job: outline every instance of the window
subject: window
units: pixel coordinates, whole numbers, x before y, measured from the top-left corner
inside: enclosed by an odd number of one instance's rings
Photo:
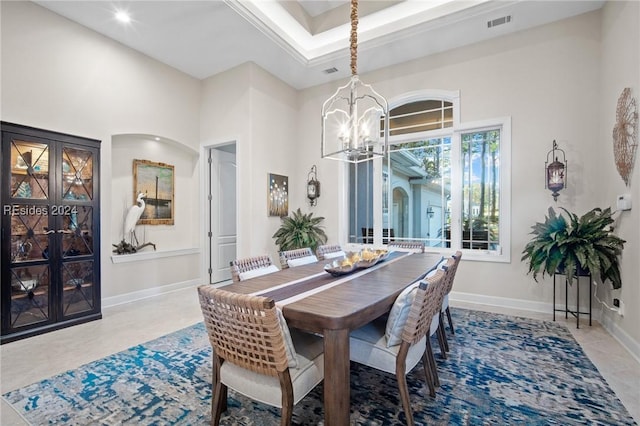
[[[391,104],[389,116],[390,145],[386,158],[363,163],[349,165],[349,243],[385,244],[391,240],[422,240],[430,250],[448,252],[459,249],[466,252],[465,258],[509,261],[510,179],[510,118],[504,118],[478,123],[460,124],[459,119],[459,92],[413,93]]]

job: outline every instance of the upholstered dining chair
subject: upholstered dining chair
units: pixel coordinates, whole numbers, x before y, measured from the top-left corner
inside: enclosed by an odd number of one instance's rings
[[[318,258],[314,255],[312,249],[308,247],[306,248],[296,249],[285,251],[280,251],[280,260],[282,269],[292,267],[299,266],[310,263],[317,262]]]
[[[324,379],[324,359],[322,338],[294,330],[289,331],[284,317],[271,298],[228,292],[209,285],[198,286],[199,298],[206,328],[213,352],[211,424],[218,426],[222,412],[226,409],[227,388],[231,388],[248,397],[263,403],[281,408],[281,425],[291,425],[293,405],[297,403]]]
[[[259,256],[236,259],[230,262],[230,269],[233,281],[236,282],[278,271],[278,268],[273,263],[271,259],[268,255],[263,255]]]
[[[442,303],[441,312],[441,317],[440,322],[444,324],[444,318],[445,313],[449,324],[449,328],[452,335],[455,335],[455,331],[453,326],[452,319],[449,306],[449,293],[451,292],[454,280],[462,255],[462,251],[457,251],[451,256],[454,261],[451,272],[444,290],[444,295]],[[443,330],[444,333],[444,327]]]
[[[422,360],[426,381],[431,396],[435,396],[436,379],[433,375],[436,365],[428,336],[433,318],[438,318],[446,271],[439,269],[430,277],[412,284],[402,291],[396,300],[386,321],[376,320],[352,332],[350,336],[350,357],[352,361],[396,375],[400,395],[408,426],[414,424],[406,378],[407,374]]]
[[[406,251],[410,251],[420,253],[424,253],[425,249],[425,244],[421,241],[392,241],[394,242],[389,242],[387,247],[390,249],[397,249]]]
[[[332,245],[326,244],[328,245],[321,245],[317,248],[316,253],[318,260],[332,259],[342,257],[344,257],[346,254],[340,245],[335,245],[337,244]]]
[[[447,352],[449,352],[449,348],[444,327],[442,314],[440,310],[437,311],[432,319],[429,332],[429,337],[436,336],[440,350],[440,354],[443,359],[447,359]],[[436,267],[428,272],[425,277],[428,278],[433,277],[439,269],[445,272],[445,276],[441,288],[442,292],[439,297],[441,301],[446,293],[446,289],[453,277],[455,260],[452,258],[443,258],[436,266]],[[437,370],[434,370],[433,374],[436,385],[439,385]]]

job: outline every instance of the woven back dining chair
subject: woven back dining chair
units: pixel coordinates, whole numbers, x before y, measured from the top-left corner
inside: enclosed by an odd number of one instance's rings
[[[462,256],[462,251],[458,251],[451,257],[454,261],[451,272],[445,287],[443,300],[441,310],[441,322],[443,324],[445,313],[449,324],[449,328],[452,335],[455,335],[455,331],[453,326],[452,319],[449,306],[449,295],[452,290],[456,273]]]
[[[332,259],[339,257],[344,257],[345,253],[340,245],[335,244],[331,245],[327,244],[328,245],[321,245],[317,248],[316,253],[318,260]]]
[[[320,337],[288,329],[284,318],[272,299],[265,297],[228,292],[208,285],[198,287],[199,298],[206,328],[213,352],[211,424],[217,426],[226,407],[227,389],[231,388],[248,397],[263,403],[281,408],[281,425],[290,425],[294,405],[324,379],[323,341]]]
[[[312,248],[307,247],[307,248],[296,249],[285,251],[280,251],[280,256],[281,268],[283,269],[295,266],[299,266],[306,263],[310,263],[315,262],[318,260],[311,249]]]
[[[268,255],[263,255],[259,256],[236,259],[230,262],[230,268],[232,279],[235,282],[241,281],[244,273],[245,276],[248,271],[259,271],[252,274],[255,276],[262,275],[268,273],[277,271],[277,267],[273,263],[271,259]]]
[[[388,249],[397,249],[405,251],[410,251],[420,253],[424,253],[425,249],[425,244],[421,241],[394,241],[388,243]]]
[[[352,332],[350,336],[350,357],[352,361],[396,375],[400,396],[408,425],[414,425],[406,376],[422,359],[426,382],[431,395],[435,396],[436,379],[432,376],[436,365],[428,336],[433,318],[438,318],[446,271],[438,269],[434,275],[407,287],[398,297],[386,321],[376,320]],[[392,321],[393,325],[390,333],[389,326]]]

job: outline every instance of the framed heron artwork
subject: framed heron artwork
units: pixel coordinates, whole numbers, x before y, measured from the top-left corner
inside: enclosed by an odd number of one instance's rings
[[[143,212],[138,223],[140,224],[161,225],[174,225],[174,211],[175,205],[174,192],[175,174],[173,165],[143,160],[133,160],[133,176],[134,184],[133,193],[136,198],[135,203],[139,194],[145,194],[142,198],[143,204]]]

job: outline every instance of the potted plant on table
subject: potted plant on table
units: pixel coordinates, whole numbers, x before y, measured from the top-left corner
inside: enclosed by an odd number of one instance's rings
[[[558,214],[550,207],[544,222],[539,222],[532,226],[534,237],[525,246],[521,260],[529,262],[529,272],[537,282],[538,273],[552,275],[556,273],[562,273],[566,275],[568,282],[572,283],[574,277],[580,275],[600,276],[602,281],[610,280],[614,289],[618,289],[622,286],[619,264],[619,259],[626,241],[612,234],[612,213],[610,208],[605,209],[595,208],[580,217],[562,208],[568,216],[567,220],[562,214]]]
[[[324,219],[324,217],[313,217],[313,213],[303,214],[299,207],[291,216],[283,217],[282,222],[280,227],[272,237],[276,239],[275,243],[279,246],[279,251],[286,251],[296,249],[310,247],[314,253],[318,246],[327,242],[327,236],[323,228],[320,224]]]

